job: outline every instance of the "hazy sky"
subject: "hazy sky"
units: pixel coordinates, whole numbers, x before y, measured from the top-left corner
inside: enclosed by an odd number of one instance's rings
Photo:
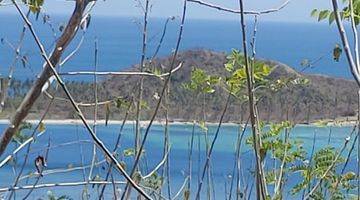
[[[310,15],[311,10],[315,8],[331,8],[331,0],[290,0],[290,4],[280,12],[264,16],[262,20],[277,21],[304,22],[309,22],[316,21]],[[119,16],[137,16],[141,14],[141,10],[136,6],[137,4],[135,0],[98,0],[97,4],[94,10],[94,15]],[[174,15],[179,16],[181,12],[183,0],[151,0],[153,6],[152,7],[151,17],[166,17]],[[189,18],[214,19],[237,19],[238,16],[207,8],[194,3],[189,2],[187,16]],[[73,8],[74,1],[60,0],[45,0],[45,8],[48,13],[53,14],[70,14]],[[246,10],[259,10],[277,7],[282,4],[285,0],[244,0]],[[231,8],[238,9],[238,0],[203,0],[205,1]],[[0,13],[14,13],[15,11],[14,6],[8,6],[4,7],[0,7]]]

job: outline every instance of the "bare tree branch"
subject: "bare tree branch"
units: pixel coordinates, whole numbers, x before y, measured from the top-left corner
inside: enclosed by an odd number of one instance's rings
[[[14,187],[0,188],[0,192],[4,192],[18,190],[19,190],[38,189],[50,187],[69,187],[85,185],[90,184],[99,185],[108,184],[112,184],[112,182],[110,181],[86,181],[82,182],[73,182],[55,183],[48,183],[36,185],[32,185],[18,186]],[[121,181],[115,181],[115,184],[125,184],[125,182]]]
[[[335,19],[339,33],[345,52],[348,63],[350,67],[351,72],[359,87],[360,87],[360,75],[358,71],[356,63],[354,61],[352,53],[350,47],[349,43],[344,26],[341,20],[341,18],[338,6],[337,0],[332,0],[333,10],[335,14]]]
[[[171,62],[169,73],[169,76],[165,79],[163,88],[162,89],[161,94],[155,108],[154,112],[146,129],[144,135],[140,148],[136,156],[134,163],[134,165],[131,171],[131,176],[133,176],[136,168],[139,162],[141,155],[141,153],[145,145],[146,140],[152,125],[155,119],[159,109],[161,105],[162,100],[166,91],[168,84],[170,81],[173,69],[174,69],[179,49],[183,34],[183,30],[185,21],[187,5],[187,0],[184,0],[182,13],[182,17],[179,31],[175,49]],[[127,184],[125,188],[125,192],[129,186],[129,184]],[[121,199],[122,199],[126,196],[123,195]]]
[[[337,163],[341,155],[346,148],[348,143],[349,143],[351,136],[353,132],[352,132],[350,136],[346,138],[343,146],[339,152],[336,156],[333,161],[324,173],[320,178],[313,188],[310,191],[304,198],[305,200],[310,199],[312,195],[318,188],[321,184],[322,182],[330,172],[335,166]]]
[[[96,144],[111,161],[115,163],[117,168],[128,181],[141,195],[147,199],[153,199],[143,191],[132,179],[126,172],[123,168],[119,162],[114,156],[106,147],[102,141],[96,136],[93,130],[87,122],[84,116],[74,100],[72,96],[61,78],[54,67],[53,63],[51,61],[52,56],[49,58],[46,53],[43,46],[33,28],[30,22],[21,10],[15,0],[12,0],[17,9],[21,16],[28,26],[31,33],[35,41],[41,52],[43,58],[46,62],[46,66],[44,71],[50,70],[48,74],[52,72],[56,79],[59,84],[69,99],[78,116],[81,120],[90,134],[92,138]],[[78,16],[77,24],[75,28],[77,29],[79,25],[79,19],[81,20],[83,12],[86,6],[87,1],[81,0],[77,0],[76,5],[75,12]],[[56,46],[55,52],[59,52],[63,50],[63,46],[58,46],[61,41],[61,37]],[[44,83],[38,87],[36,84],[34,89],[38,93],[35,93],[39,95]],[[31,99],[34,100],[29,102],[31,106],[38,96],[35,96],[35,99]],[[72,30],[71,32],[72,39],[76,31]],[[60,60],[60,55],[58,55],[56,63]],[[69,40],[66,40],[65,45],[68,44]],[[28,110],[23,114],[27,115]],[[13,127],[8,127],[12,130],[13,130]],[[66,30],[69,26],[68,25],[64,32],[66,32]],[[12,137],[13,133],[9,139]]]
[[[107,75],[112,75],[116,76],[121,75],[131,75],[146,76],[162,78],[162,77],[169,76],[170,72],[165,73],[161,74],[158,75],[153,73],[147,72],[112,72],[110,71],[106,72],[102,72],[96,71],[98,72],[90,71],[81,71],[77,72],[67,72],[59,73],[59,75],[98,75],[106,76]],[[177,67],[172,70],[171,73],[173,73],[179,70],[183,65],[183,63],[180,63]]]
[[[240,14],[241,12],[240,10],[236,10],[232,9],[209,3],[199,0],[188,0],[186,1],[196,3],[198,4],[215,9],[222,11],[223,11],[236,14]],[[259,11],[244,11],[243,13],[246,15],[258,15],[267,14],[279,11],[280,10],[287,6],[289,4],[290,0],[287,0],[277,8],[275,8]]]
[[[258,117],[256,111],[256,101],[254,95],[253,75],[253,71],[252,67],[249,62],[248,52],[247,51],[246,28],[244,13],[244,7],[243,0],[239,0],[240,14],[240,22],[242,33],[242,43],[244,55],[245,65],[247,90],[247,94],[249,99],[249,108],[251,127],[252,127],[253,143],[256,160],[256,180],[257,198],[263,200],[267,199],[267,191],[264,171],[263,168],[263,164],[261,160],[260,154],[261,144],[260,136],[258,128]]]
[[[18,129],[21,123],[28,114],[31,108],[41,93],[41,90],[43,86],[51,76],[51,69],[49,64],[45,63],[44,68],[40,75],[32,87],[23,100],[21,104],[18,108],[11,120],[11,124],[3,133],[0,140],[0,156],[3,154],[7,146],[11,140],[13,136]],[[54,66],[57,65],[64,51],[68,45],[74,37],[78,29],[82,16],[85,5],[84,0],[77,0],[75,8],[73,13],[63,33],[57,42],[56,46],[49,59],[49,63]],[[30,21],[24,16],[22,18],[26,19],[26,23],[28,27],[32,26]],[[17,6],[17,1],[13,0],[11,1]],[[40,49],[44,49],[42,45]],[[45,50],[42,51],[45,52]]]

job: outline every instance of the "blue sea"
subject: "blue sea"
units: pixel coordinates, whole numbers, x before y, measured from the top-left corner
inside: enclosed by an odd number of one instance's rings
[[[36,171],[33,160],[39,155],[45,155],[45,149],[50,143],[50,148],[47,161],[47,170],[73,169],[80,166],[82,161],[81,153],[82,151],[84,165],[90,165],[93,147],[90,136],[82,125],[47,125],[45,134],[36,139],[31,148],[29,161],[25,167],[24,176]],[[237,137],[239,132],[239,127],[235,125],[223,125],[220,131],[220,135],[216,143],[211,160],[212,175],[215,187],[215,199],[224,199],[226,189],[229,194],[230,182],[229,176],[232,175]],[[192,125],[170,125],[170,171],[172,195],[176,194],[183,183],[188,173],[188,166],[189,144],[192,132]],[[304,148],[310,155],[314,144],[314,150],[328,146],[339,148],[343,146],[345,139],[351,132],[353,127],[348,126],[338,127],[332,126],[326,127],[304,126],[298,125],[290,133],[291,138],[301,140]],[[146,143],[144,159],[141,165],[144,174],[152,170],[163,159],[164,127],[160,125],[154,125]],[[192,179],[191,186],[193,196],[197,187],[199,167],[203,167],[205,155],[204,133],[200,128],[196,128],[193,151],[192,164]],[[245,142],[250,135],[249,128],[245,133],[242,145],[241,156],[241,167],[246,181],[241,184],[251,187],[253,180],[251,173],[254,167],[253,152]],[[40,179],[39,184],[49,183],[83,181],[83,170],[75,170],[70,172],[49,174]],[[23,155],[27,151],[23,150],[16,156],[18,163],[15,169],[12,163],[0,169],[0,188],[11,186],[15,178],[14,171],[18,171],[23,161]],[[97,130],[98,135],[109,149],[113,149],[121,125],[109,125],[108,127],[99,126]],[[134,139],[132,124],[127,124],[123,130],[119,150],[120,155],[126,149],[132,147]],[[83,186],[78,187],[58,187],[53,191],[57,194],[67,194],[76,199],[81,199]],[[292,175],[287,177],[285,199],[297,199],[288,192],[300,178],[297,173]],[[94,175],[106,176],[107,164],[103,162],[94,169]],[[356,147],[350,160],[347,170],[356,170]],[[29,178],[23,178],[18,185],[32,185],[36,179],[36,175]],[[50,188],[36,189],[30,199],[44,195]],[[217,125],[209,125],[209,140],[213,138]],[[89,187],[92,200],[97,198],[97,188]],[[112,187],[108,186],[105,194],[108,200],[113,193]],[[342,156],[346,157],[354,138],[354,134]],[[128,167],[132,164],[132,157],[124,157],[124,161]],[[269,158],[266,169],[271,170],[273,166]],[[16,193],[18,197],[24,195],[26,189]],[[103,160],[102,154],[98,151],[98,162]],[[205,200],[206,189],[206,183],[203,189],[202,196]],[[119,174],[115,172],[117,180],[124,180]],[[4,129],[6,125],[0,125],[0,130]],[[89,167],[84,171],[89,174]],[[80,140],[83,143],[75,143]],[[166,188],[163,194],[166,196]],[[198,159],[200,155],[200,166]]]
[[[304,73],[314,73],[345,78],[352,78],[343,55],[338,63],[332,60],[332,49],[339,40],[336,28],[325,23],[293,23],[260,21],[258,28],[256,50],[258,58],[277,60],[286,64],[298,70],[302,69],[301,62],[305,59],[312,61],[320,59],[312,68],[307,69]],[[120,71],[140,62],[141,42],[142,32],[139,23],[142,19],[126,17],[121,18],[93,17],[89,28],[85,35],[84,43],[73,59],[63,66],[62,71],[94,70],[94,40],[98,39],[99,51],[99,71]],[[90,164],[93,146],[89,135],[81,125],[47,125],[46,133],[37,139],[31,150],[31,155],[24,171],[24,175],[35,171],[34,162],[35,157],[45,154],[44,149],[50,142],[47,170],[71,169],[81,165],[81,150],[84,157],[84,163]],[[207,49],[223,52],[229,52],[233,49],[241,49],[240,23],[236,21],[214,21],[190,19],[185,22],[183,39],[180,47],[181,51],[192,49]],[[225,199],[225,190],[229,189],[229,177],[232,173],[235,149],[239,127],[232,125],[224,125],[221,129],[219,138],[215,146],[211,164],[215,187],[215,199]],[[188,157],[188,145],[192,129],[192,125],[171,125],[170,130],[171,151],[170,158],[171,168],[170,172],[172,195],[178,191],[187,175]],[[315,150],[329,145],[340,148],[353,127],[328,127],[298,126],[291,132],[291,137],[303,140],[304,148],[311,153],[314,135],[316,135]],[[32,37],[27,32],[21,54],[27,57],[28,63],[24,67],[21,62],[17,62],[14,77],[22,80],[35,78],[42,68],[42,59]],[[154,125],[146,143],[145,154],[146,160],[140,164],[145,171],[150,170],[160,162],[162,158],[164,134],[164,127],[160,125]],[[0,15],[0,22],[1,28],[0,37],[14,46],[17,45],[22,27],[22,20],[16,15]],[[193,158],[192,183],[192,196],[196,188],[199,171],[198,157],[200,154],[200,166],[203,166],[205,154],[204,134],[197,128],[195,142]],[[147,56],[152,56],[160,38],[166,19],[151,18],[149,25],[149,44]],[[170,22],[159,56],[166,56],[170,55],[176,43],[179,19]],[[39,184],[72,181],[84,181],[83,170],[76,170],[68,173],[55,173],[40,179]],[[15,169],[11,163],[0,169],[0,189],[11,186],[24,156],[24,149],[17,157],[18,164]],[[54,38],[50,25],[42,24],[41,17],[37,22],[32,15],[33,23],[49,54],[52,50]],[[11,47],[5,42],[0,45],[0,76],[7,76],[15,54]],[[108,148],[112,149],[119,131],[120,125],[99,126],[97,133],[104,142]],[[250,170],[254,168],[253,154],[249,146],[243,143],[241,164],[246,177],[251,177],[246,181],[251,188],[253,181]],[[128,124],[124,129],[119,152],[133,146],[133,125]],[[75,199],[80,199],[83,187],[57,187],[54,191],[56,195],[68,194]],[[59,35],[58,26],[66,22],[66,17],[56,16],[51,19],[56,34],[55,39]],[[49,188],[34,190],[30,199],[45,196]],[[93,173],[103,176],[106,172],[103,167],[107,168],[107,163],[100,163]],[[288,177],[287,192],[299,180],[299,176]],[[22,179],[19,185],[30,185],[35,182],[35,177]],[[66,54],[76,47],[81,37],[81,30]],[[348,170],[354,170],[356,166],[356,160],[354,156],[350,160]],[[98,190],[89,186],[92,199],[96,199]],[[210,140],[214,135],[216,126],[209,126]],[[112,194],[112,189],[109,185],[106,190],[107,200]],[[253,28],[252,19],[247,19],[249,30]],[[92,77],[80,77],[75,80],[92,80]],[[131,165],[132,158],[125,158],[126,165]],[[296,198],[286,192],[286,199]],[[17,197],[24,195],[23,191],[16,193]],[[114,173],[119,180],[123,179],[118,173]],[[0,125],[1,133],[7,125]],[[198,148],[198,138],[200,138],[200,152]],[[205,186],[201,197],[205,198]],[[82,140],[82,144],[72,142]],[[350,150],[348,146],[343,156]],[[5,155],[10,154],[11,147]],[[252,32],[248,32],[248,40]],[[63,143],[71,143],[64,147]],[[99,156],[99,162],[104,157]],[[246,138],[250,135],[247,130]],[[90,172],[87,167],[86,173]]]
[[[312,68],[307,69],[305,73],[316,73],[339,77],[350,78],[351,76],[344,56],[341,57],[340,62],[334,62],[332,56],[332,50],[339,41],[338,33],[334,25],[330,26],[326,23],[317,23],[314,18],[314,23],[301,23],[269,22],[260,20],[257,33],[256,51],[258,58],[277,60],[286,64],[298,70],[302,69],[301,62],[306,59],[310,61],[315,61],[321,58]],[[120,18],[102,17],[95,16],[91,20],[90,26],[85,35],[85,40],[82,46],[74,58],[64,65],[62,71],[94,70],[94,42],[97,37],[99,48],[99,71],[117,71],[125,69],[134,64],[140,63],[142,40],[141,18],[124,17]],[[183,38],[180,48],[181,51],[192,49],[208,49],[223,52],[229,52],[233,49],[241,49],[241,38],[239,21],[203,20],[189,19],[185,22]],[[27,32],[21,54],[26,56],[29,64],[24,67],[21,62],[17,62],[15,77],[20,79],[33,78],[41,71],[43,61],[31,35]],[[67,19],[62,16],[55,16],[51,18],[52,28],[48,25],[43,23],[41,17],[37,20],[32,16],[32,21],[49,54],[53,47],[54,38],[60,35],[58,27],[66,23]],[[0,31],[0,36],[16,47],[18,42],[23,23],[18,15],[0,15],[0,24],[4,27]],[[149,18],[147,57],[152,57],[161,36],[166,19],[156,18]],[[180,20],[177,18],[170,22],[161,48],[158,57],[170,55],[175,46]],[[0,45],[0,72],[1,76],[7,76],[9,69],[14,57],[14,51],[5,43]],[[76,47],[83,33],[79,32],[78,36],[69,47],[66,55]],[[248,18],[248,40],[251,39],[253,24],[252,18]],[[90,77],[77,77],[76,80],[86,80]],[[55,30],[55,37],[51,28]]]

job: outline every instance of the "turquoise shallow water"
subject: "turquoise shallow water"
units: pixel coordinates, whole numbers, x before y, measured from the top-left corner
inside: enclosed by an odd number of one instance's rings
[[[84,157],[84,162],[88,164],[91,162],[92,148],[92,144],[88,142],[79,144],[74,144],[66,146],[61,146],[61,144],[77,141],[78,139],[86,141],[90,141],[89,135],[82,126],[70,125],[48,125],[45,134],[37,139],[31,150],[30,162],[25,166],[24,175],[35,170],[33,162],[36,156],[44,154],[44,149],[48,144],[49,140],[52,147],[49,152],[48,163],[48,170],[57,169],[67,169],[69,165],[75,166],[81,166],[80,145],[82,149]],[[234,161],[233,162],[238,131],[238,127],[234,125],[224,125],[220,131],[220,135],[216,143],[212,159],[212,166],[213,176],[216,188],[215,193],[216,199],[223,199],[224,195],[225,187],[229,188],[229,183],[225,184],[227,178],[232,172]],[[170,125],[170,134],[171,152],[170,156],[171,172],[170,170],[172,191],[174,195],[182,184],[187,174],[188,159],[188,146],[192,130],[192,125]],[[304,141],[304,148],[310,153],[313,143],[314,133],[316,132],[315,150],[328,145],[330,131],[331,133],[330,145],[339,148],[343,145],[345,139],[350,133],[353,127],[327,127],[297,126],[291,132],[291,137]],[[146,161],[141,163],[142,168],[150,170],[156,166],[162,159],[164,136],[164,127],[160,125],[155,125],[152,128],[145,147]],[[196,129],[193,158],[193,175],[192,188],[195,190],[198,178],[198,156],[201,155],[200,166],[203,166],[205,154],[204,136],[200,129]],[[39,181],[39,184],[46,183],[79,181],[83,181],[83,175],[81,169],[70,173],[58,173],[46,176]],[[107,127],[103,126],[98,127],[98,135],[104,142],[108,148],[112,149],[114,145],[119,129],[120,125],[111,125]],[[252,151],[249,146],[243,144],[242,149],[241,164],[247,178],[250,174],[249,169],[253,169]],[[11,165],[7,165],[0,169],[0,188],[9,186],[13,181],[15,177]],[[121,139],[120,152],[133,145],[133,125],[128,124],[125,128]],[[60,187],[54,190],[57,194],[67,194],[76,199],[80,198],[82,187]],[[104,168],[107,164],[103,163],[93,172],[103,176],[107,173]],[[47,188],[34,191],[31,198],[34,198],[46,194]],[[291,187],[298,178],[295,174],[294,177],[288,177],[288,182],[287,186]],[[216,125],[209,126],[209,134],[211,140],[214,135]],[[349,169],[356,169],[355,153],[349,165]],[[20,185],[25,185],[33,183],[34,178],[21,180]],[[18,162],[22,162],[24,150],[18,154]],[[90,187],[92,194],[92,199],[95,199],[97,190]],[[132,161],[129,157],[123,160],[130,165]],[[112,193],[111,186],[105,193],[110,196]],[[200,153],[198,150],[198,140],[200,137]],[[121,180],[123,179],[116,173],[116,179]],[[249,131],[246,131],[245,138],[249,137]],[[4,129],[6,125],[0,125],[0,130]],[[99,161],[103,158],[99,152]],[[16,194],[22,196],[22,192]],[[349,150],[351,145],[347,145]],[[253,183],[250,179],[248,183]],[[266,168],[270,169],[271,165]]]

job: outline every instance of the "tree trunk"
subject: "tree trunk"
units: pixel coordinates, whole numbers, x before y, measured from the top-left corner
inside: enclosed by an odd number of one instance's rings
[[[0,140],[0,156],[3,154],[7,146],[11,140],[13,136],[18,130],[19,126],[27,116],[30,110],[38,98],[41,94],[43,85],[48,81],[52,74],[51,67],[45,63],[43,70],[34,84],[27,94],[11,119],[10,124],[6,130],[3,133]],[[61,36],[58,40],[54,49],[50,57],[50,60],[53,66],[56,66],[59,62],[62,55],[68,45],[73,39],[76,34],[82,19],[83,13],[86,6],[87,2],[86,0],[76,0],[76,3],[74,11],[64,31]]]

